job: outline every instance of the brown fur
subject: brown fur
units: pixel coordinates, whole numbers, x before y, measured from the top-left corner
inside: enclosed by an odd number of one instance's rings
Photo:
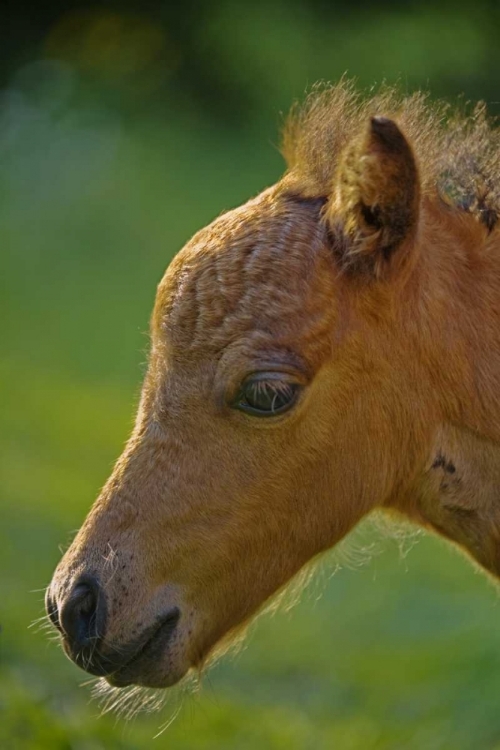
[[[61,612],[81,573],[97,575],[107,604],[107,625],[95,649],[118,667],[107,679],[114,684],[170,685],[201,662],[314,556],[337,542],[372,508],[394,509],[456,541],[492,573],[500,575],[500,242],[495,223],[500,204],[498,131],[489,130],[481,109],[469,121],[456,117],[446,126],[443,105],[430,105],[421,93],[406,99],[387,89],[364,103],[346,82],[315,94],[289,124],[284,142],[290,169],[280,182],[243,206],[218,218],[194,237],[172,263],[159,286],[152,321],[152,349],[135,429],[107,484],[54,575],[48,598]],[[303,390],[295,406],[280,416],[259,419],[234,408],[243,382],[255,372],[271,372]],[[127,653],[160,613],[173,606],[181,610],[180,622],[160,659],[120,671],[120,654]]]

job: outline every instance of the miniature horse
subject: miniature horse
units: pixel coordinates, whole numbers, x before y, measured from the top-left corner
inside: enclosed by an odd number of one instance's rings
[[[406,98],[387,88],[364,100],[345,80],[337,86],[314,90],[302,108],[292,112],[283,140],[288,169],[278,183],[198,232],[172,262],[159,285],[151,323],[151,352],[134,430],[109,479],[55,573],[46,598],[47,612],[61,634],[65,651],[80,667],[118,688],[131,684],[163,688],[175,683],[224,644],[313,557],[336,544],[373,508],[398,512],[456,542],[487,570],[500,575],[500,232],[500,135],[488,122],[481,105],[469,116],[454,113],[418,94]]]

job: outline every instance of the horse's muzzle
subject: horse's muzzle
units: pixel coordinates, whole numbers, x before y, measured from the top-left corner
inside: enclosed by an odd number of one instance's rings
[[[78,579],[63,596],[61,602],[57,604],[55,595],[49,586],[46,593],[46,611],[51,621],[61,634],[64,651],[71,660],[88,673],[106,677],[111,684],[120,687],[134,683],[140,684],[141,677],[155,671],[155,664],[166,649],[179,621],[181,611],[175,606],[157,617],[153,623],[142,631],[139,636],[129,643],[117,645],[104,641],[107,619],[106,598],[95,576],[85,575]]]

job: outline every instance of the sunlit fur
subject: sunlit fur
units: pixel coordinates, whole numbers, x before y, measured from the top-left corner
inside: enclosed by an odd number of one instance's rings
[[[158,288],[151,326],[151,352],[135,429],[113,473],[54,575],[50,593],[61,608],[81,573],[97,575],[107,600],[107,621],[99,648],[119,657],[161,613],[175,606],[182,615],[162,658],[138,670],[133,681],[144,686],[168,686],[201,667],[241,633],[254,615],[318,554],[336,544],[371,510],[395,511],[451,539],[494,575],[500,575],[500,246],[497,218],[500,205],[500,140],[479,106],[469,119],[450,113],[444,104],[431,105],[421,93],[407,98],[386,88],[365,101],[346,83],[318,90],[290,120],[283,145],[289,168],[278,183],[198,232],[172,262]],[[242,383],[253,373],[283,373],[283,384],[296,383],[301,395],[290,410],[265,420],[233,408]]]
[[[293,178],[300,186],[300,193],[311,196],[324,196],[330,194],[338,168],[339,161],[356,135],[363,131],[369,118],[378,115],[393,117],[401,127],[417,155],[422,193],[435,198],[436,189],[442,199],[488,222],[495,223],[500,213],[500,130],[493,129],[487,116],[486,105],[482,102],[472,107],[464,102],[455,107],[442,101],[431,101],[427,93],[419,92],[405,96],[400,89],[383,86],[375,90],[367,97],[347,80],[335,86],[317,84],[303,105],[296,105],[287,120],[283,140],[283,151]]]

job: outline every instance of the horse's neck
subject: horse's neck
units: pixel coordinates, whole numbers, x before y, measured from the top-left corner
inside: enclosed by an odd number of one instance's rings
[[[427,465],[415,480],[411,489],[411,502],[401,506],[406,511],[410,507],[410,516],[456,542],[471,553],[475,559],[489,569],[498,569],[498,559],[491,541],[497,538],[497,531],[500,526],[500,505],[498,501],[500,485],[500,445],[480,437],[462,428],[443,425],[436,434],[434,446]]]
[[[426,236],[421,238],[421,255],[413,277],[409,280],[401,307],[413,358],[409,365],[419,379],[415,390],[427,406],[429,441],[423,451],[424,461],[410,481],[410,486],[398,496],[396,492],[388,503],[457,542],[487,568],[500,574],[500,558],[495,551],[500,523],[500,229],[489,235],[482,226],[464,217],[464,226],[456,225],[443,232],[443,222],[429,223]]]

